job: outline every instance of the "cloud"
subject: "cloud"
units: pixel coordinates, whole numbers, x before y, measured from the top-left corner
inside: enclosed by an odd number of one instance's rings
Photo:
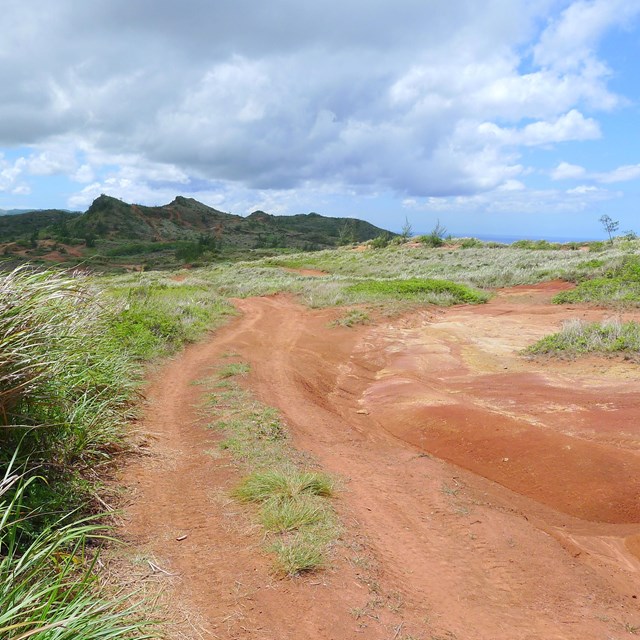
[[[608,88],[610,71],[597,55],[597,43],[611,28],[623,26],[637,14],[640,0],[575,1],[559,14],[551,0],[433,0],[369,1],[302,3],[293,0],[210,2],[203,0],[95,0],[89,3],[5,0],[3,11],[6,30],[0,48],[0,143],[31,148],[20,176],[66,175],[81,185],[69,205],[84,205],[97,189],[138,202],[193,188],[213,199],[216,192],[241,203],[274,202],[265,194],[274,193],[290,204],[305,200],[294,192],[393,192],[409,198],[471,197],[485,193],[527,191],[518,187],[528,170],[522,158],[528,148],[595,139],[602,135],[596,113],[618,107],[623,100]]]
[[[640,179],[640,164],[636,164],[634,165],[625,165],[617,168],[610,172],[596,174],[596,179],[602,183],[613,183]]]
[[[551,171],[551,178],[554,180],[576,179],[585,175],[586,171],[584,167],[568,163],[563,161],[558,164],[556,168]]]
[[[570,213],[590,210],[595,205],[621,197],[621,193],[595,187],[591,185],[582,185],[565,191],[557,189],[546,189],[524,190],[516,188],[502,188],[490,193],[444,198],[406,199],[402,205],[409,210],[442,213],[473,212],[477,213],[534,214],[542,212],[549,213]]]
[[[640,12],[640,2],[636,0],[580,0],[568,6],[557,19],[550,24],[541,36],[539,43],[534,48],[534,59],[539,65],[563,70],[574,69],[582,66],[599,65],[594,58],[596,45],[605,32],[613,26],[624,26]]]

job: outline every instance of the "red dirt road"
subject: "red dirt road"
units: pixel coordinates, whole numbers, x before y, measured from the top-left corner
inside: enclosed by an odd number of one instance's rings
[[[156,436],[150,456],[126,469],[124,481],[137,488],[124,533],[139,549],[173,574],[170,595],[184,618],[173,629],[171,637],[268,638],[379,638],[440,640],[595,639],[623,638],[640,623],[640,434],[637,366],[617,360],[527,361],[517,352],[570,317],[603,318],[603,311],[560,308],[547,302],[559,284],[506,290],[485,306],[432,310],[358,329],[328,328],[336,310],[310,311],[284,296],[237,301],[242,316],[202,344],[193,346],[158,372],[150,387],[144,428]],[[316,576],[284,581],[271,577],[259,534],[225,493],[239,477],[237,469],[215,451],[215,438],[194,409],[203,390],[192,382],[205,378],[229,351],[252,365],[247,384],[264,403],[280,408],[298,448],[311,453],[324,469],[344,478],[344,489],[335,503],[346,527],[331,568]]]

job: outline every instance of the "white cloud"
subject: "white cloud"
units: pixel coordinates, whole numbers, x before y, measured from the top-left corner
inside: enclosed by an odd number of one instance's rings
[[[551,178],[554,180],[576,179],[585,175],[586,171],[584,167],[568,163],[563,161],[558,164],[551,172]]]
[[[77,170],[71,177],[72,180],[81,183],[89,183],[95,180],[95,174],[92,168],[89,164],[82,164]]]
[[[596,174],[596,179],[602,183],[611,183],[635,180],[640,178],[640,164],[636,164],[634,165],[627,165],[621,166],[609,172]]]
[[[636,0],[579,0],[569,5],[562,13],[559,18],[551,23],[544,32],[534,50],[534,60],[543,67],[551,67],[562,70],[576,69],[582,65],[597,64],[594,58],[594,49],[599,39],[613,26],[623,26],[640,12],[640,2]]]
[[[56,145],[51,143],[37,153],[33,154],[26,158],[26,170],[30,175],[43,176],[61,174],[68,174],[75,171],[78,164],[73,146],[66,143]]]
[[[558,16],[558,4],[547,0],[402,0],[398,3],[330,0],[314,4],[277,0],[265,4],[239,0],[233,3],[157,0],[95,0],[90,3],[33,1],[8,3],[2,16],[8,26],[0,50],[0,143],[30,146],[34,151],[16,177],[0,177],[10,188],[32,176],[67,175],[81,185],[71,201],[74,207],[87,204],[96,190],[139,202],[174,194],[181,185],[211,198],[218,192],[245,206],[260,202],[273,210],[305,200],[296,192],[394,192],[410,198],[472,197],[486,193],[531,194],[524,186],[526,148],[597,139],[601,134],[596,112],[616,108],[623,100],[607,87],[610,71],[597,54],[598,41],[614,27],[622,26],[639,12],[640,0],[576,0]],[[574,165],[562,163],[552,172],[554,179],[581,177]],[[539,24],[549,23],[539,36]]]
[[[501,188],[492,192],[473,195],[444,198],[411,199],[403,202],[405,208],[420,211],[446,213],[468,212],[487,213],[523,214],[550,213],[577,212],[590,210],[594,205],[621,197],[621,193],[586,185],[582,185],[573,189],[564,191],[556,189],[507,189]]]

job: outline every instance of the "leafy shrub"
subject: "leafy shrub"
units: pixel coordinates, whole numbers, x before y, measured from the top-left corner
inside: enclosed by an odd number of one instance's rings
[[[427,247],[435,248],[440,247],[444,244],[444,239],[440,236],[434,233],[429,234],[420,236],[416,239]]]
[[[460,247],[464,249],[482,247],[484,243],[480,240],[476,238],[462,238],[460,242]]]

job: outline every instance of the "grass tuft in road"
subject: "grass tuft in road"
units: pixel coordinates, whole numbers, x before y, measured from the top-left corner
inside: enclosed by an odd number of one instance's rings
[[[207,410],[214,418],[212,427],[222,431],[225,437],[219,446],[230,453],[248,472],[232,493],[237,500],[258,505],[257,516],[265,532],[268,550],[274,553],[276,572],[291,576],[315,570],[326,564],[329,553],[339,534],[339,524],[330,500],[335,490],[335,483],[330,476],[312,469],[309,460],[290,445],[286,428],[277,412],[272,408],[264,406],[238,385],[233,378],[248,373],[248,366],[243,363],[231,363],[222,368],[212,383]],[[230,375],[231,366],[236,373]]]

